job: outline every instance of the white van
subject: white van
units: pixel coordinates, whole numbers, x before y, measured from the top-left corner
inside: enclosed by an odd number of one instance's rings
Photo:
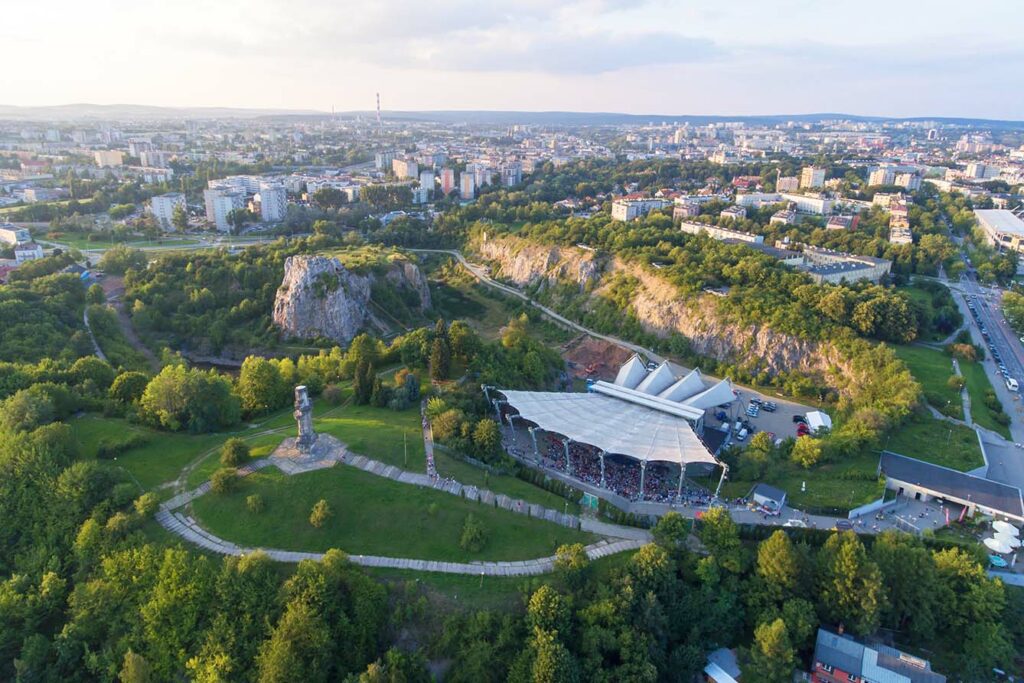
[[[1006,379],[1006,385],[1009,390],[1015,392],[1019,391],[1019,382],[1014,378],[1010,377]]]

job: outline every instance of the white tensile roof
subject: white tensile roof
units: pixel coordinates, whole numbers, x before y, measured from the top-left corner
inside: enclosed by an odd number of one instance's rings
[[[670,386],[675,382],[675,378],[667,362],[664,362],[651,372],[635,387],[637,391],[648,394],[654,395],[658,395]]]
[[[731,384],[727,380],[723,379],[713,386],[693,396],[682,401],[684,405],[704,410],[733,401],[735,397],[732,392]]]
[[[694,369],[662,392],[659,397],[668,400],[679,401],[696,394],[704,389],[704,386],[699,369]]]
[[[830,417],[825,413],[821,411],[810,411],[806,413],[806,419],[808,426],[812,431],[816,431],[820,428],[832,429],[832,422]]]
[[[618,385],[633,389],[642,381],[648,372],[646,366],[640,358],[635,354],[619,369],[614,383]]]
[[[575,441],[591,445],[608,453],[620,454],[647,462],[655,461],[680,464],[697,462],[717,464],[716,460],[700,440],[686,419],[660,410],[599,393],[568,393],[501,390],[511,406],[518,410],[520,416],[547,431],[563,435]]]

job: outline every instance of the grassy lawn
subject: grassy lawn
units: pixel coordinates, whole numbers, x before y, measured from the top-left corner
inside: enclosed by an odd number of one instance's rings
[[[175,246],[189,246],[199,244],[198,240],[178,237],[169,237],[153,240],[142,238],[126,240],[112,240],[108,239],[96,240],[90,240],[81,234],[66,234],[58,239],[50,240],[44,236],[45,240],[74,249],[85,250],[108,249],[115,245],[122,244],[132,247]]]
[[[951,358],[940,351],[924,347],[908,346],[894,346],[894,352],[908,367],[914,377],[921,385],[926,399],[930,405],[944,414],[959,419],[963,419],[962,401],[959,392],[947,385],[947,381],[953,374]]]
[[[435,490],[398,483],[351,467],[340,465],[332,468],[288,477],[275,470],[263,470],[241,480],[236,491],[226,496],[210,494],[193,501],[194,512],[210,531],[240,544],[319,552],[336,547],[350,554],[367,554],[451,561],[492,560],[523,560],[551,555],[560,544],[580,542],[591,543],[596,536],[458,498]],[[458,544],[465,518],[470,512],[479,518],[490,534],[484,549],[476,554],[462,550]],[[325,498],[334,514],[323,528],[316,529],[307,521],[313,504]],[[247,512],[245,497],[256,492],[262,495],[267,508],[259,515]]]
[[[933,314],[939,308],[947,308],[956,310],[956,306],[948,289],[940,285],[925,281],[920,281],[915,284],[898,288],[899,292],[905,295],[912,301]],[[919,337],[923,341],[939,342],[944,340],[949,334],[933,329],[929,329]],[[960,322],[962,324],[962,316],[958,315]]]
[[[578,504],[511,475],[493,474],[488,475],[485,470],[451,456],[435,448],[435,465],[442,476],[451,478],[463,484],[486,488],[496,493],[503,493],[513,498],[521,499],[559,511],[567,511],[575,515],[579,510]]]
[[[966,386],[971,402],[971,411],[972,419],[980,426],[1000,434],[1005,438],[1012,440],[1009,428],[996,422],[994,418],[994,414],[984,403],[985,393],[992,390],[992,385],[982,365],[977,362],[967,362],[961,361],[959,365],[966,382]],[[1004,406],[1004,410],[1012,410],[1014,406]]]
[[[335,414],[314,419],[315,431],[331,434],[345,443],[353,452],[415,472],[425,472],[426,465],[419,408],[418,404],[404,411],[395,411],[385,408],[348,405]]]
[[[95,459],[98,446],[105,439],[119,439],[129,434],[142,434],[146,439],[145,443],[117,456],[116,460],[107,461],[112,465],[127,470],[144,489],[149,490],[165,482],[175,479],[182,468],[198,455],[224,441],[229,435],[223,434],[189,435],[191,434],[161,432],[130,423],[121,418],[108,418],[90,415],[67,421],[79,443],[81,457]]]
[[[976,433],[970,428],[925,416],[917,416],[887,437],[883,446],[888,450],[929,462],[961,471],[968,471],[984,465]]]

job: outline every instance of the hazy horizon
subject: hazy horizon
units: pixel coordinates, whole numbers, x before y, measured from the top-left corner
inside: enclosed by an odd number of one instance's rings
[[[47,0],[8,7],[0,36],[13,54],[33,55],[27,68],[9,70],[3,99],[8,105],[33,107],[81,103],[156,106],[371,111],[378,91],[385,111],[557,111],[637,114],[750,116],[776,112],[841,112],[861,116],[1024,119],[1024,97],[1018,89],[1024,52],[1017,39],[1024,28],[1024,19],[1009,0],[979,0],[965,13],[962,3],[940,0],[923,8],[871,0],[843,10],[807,0],[780,0],[774,4],[697,2],[585,0],[555,3],[530,0],[485,7],[467,0],[451,0],[433,5],[402,0],[363,3],[314,0],[228,0],[214,4],[189,0],[156,6],[117,0],[85,2]]]

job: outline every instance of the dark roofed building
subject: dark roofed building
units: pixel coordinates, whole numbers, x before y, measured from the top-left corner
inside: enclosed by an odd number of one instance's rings
[[[965,506],[969,515],[973,515],[976,510],[989,516],[1009,518],[1018,521],[1024,521],[1024,505],[1020,488],[1015,487],[887,451],[883,451],[879,465],[880,472],[886,476],[886,486],[900,495],[921,500],[939,498]]]
[[[819,628],[810,678],[813,683],[846,683],[856,681],[860,683],[946,683],[946,677],[932,670],[928,661],[902,652],[894,648],[879,644],[868,644],[860,642],[848,635],[835,633]]]

